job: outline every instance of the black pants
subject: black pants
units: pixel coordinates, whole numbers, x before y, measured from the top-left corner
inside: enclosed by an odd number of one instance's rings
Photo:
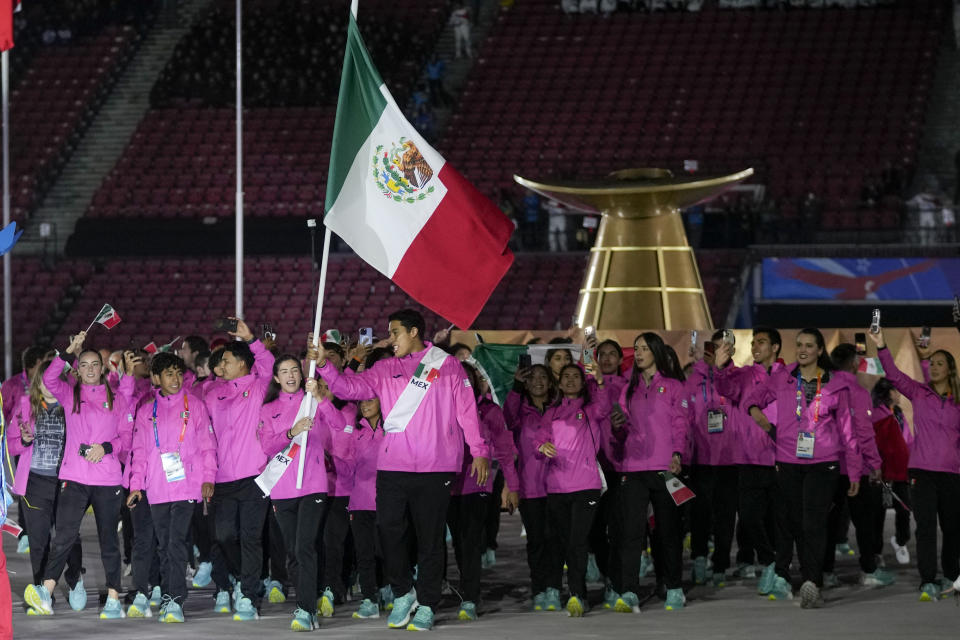
[[[50,556],[51,532],[56,523],[55,518],[57,510],[59,480],[56,476],[47,476],[30,473],[28,479],[25,495],[20,501],[21,513],[29,531],[30,557],[34,584],[41,584]],[[74,588],[81,576],[82,566],[82,547],[78,537],[67,557],[65,579],[70,589]]]
[[[347,588],[344,582],[343,575],[346,540],[350,530],[348,507],[349,501],[349,496],[337,496],[328,499],[329,505],[322,538],[325,551],[324,560],[323,585],[332,591],[337,602],[343,601]]]
[[[242,595],[259,607],[263,586],[260,578],[263,560],[262,545],[262,534],[268,506],[268,501],[254,481],[254,476],[215,485],[213,504],[217,540],[223,552],[228,571],[240,579]]]
[[[903,546],[907,544],[911,537],[910,526],[911,512],[899,502],[903,501],[907,506],[911,505],[909,484],[905,482],[892,482],[891,488],[896,497],[892,498],[893,507],[895,512],[895,535],[897,544]],[[887,508],[881,503],[874,513],[874,548],[882,549],[885,543],[884,532]]]
[[[882,508],[882,487],[878,484],[871,484],[868,476],[861,476],[858,495],[854,497],[846,496],[850,486],[849,478],[844,475],[839,478],[834,498],[834,507],[831,511],[828,523],[828,531],[838,531],[842,524],[842,504],[846,503],[850,519],[854,527],[859,554],[859,564],[864,573],[872,573],[877,569],[876,555],[882,551],[882,545],[877,548],[875,530],[875,513]],[[834,572],[836,555],[833,540],[828,540],[825,550],[823,572]]]
[[[308,612],[312,612],[316,609],[318,594],[317,578],[318,569],[317,539],[323,529],[324,521],[327,511],[328,496],[322,492],[289,499],[273,499],[273,508],[286,548],[292,552],[291,557],[294,561],[291,567],[296,583],[297,606]]]
[[[130,509],[126,505],[127,492],[125,489],[121,506],[121,510],[120,517],[122,524],[123,563],[132,565],[134,535],[134,528]]]
[[[202,501],[195,505],[193,520],[194,538],[201,552],[200,557],[201,561],[209,561],[212,565],[211,576],[214,583],[219,591],[230,591],[232,587],[229,580],[229,570],[226,559],[220,545],[216,539],[216,527],[215,508],[211,501],[206,504],[207,515],[204,515],[204,505]],[[205,537],[207,544],[207,555],[205,556],[203,548],[200,543]]]
[[[489,505],[493,498],[492,494],[484,493],[451,496],[447,512],[447,523],[451,532],[455,557],[460,576],[459,586],[463,600],[477,603],[480,595],[481,556],[484,552],[484,527]]]
[[[57,503],[56,532],[43,580],[58,580],[78,540],[82,520],[88,506],[92,505],[95,517],[106,584],[107,588],[119,591],[121,587],[121,557],[116,527],[120,517],[120,507],[124,492],[122,486],[93,486],[70,481],[61,481]]]
[[[284,543],[284,539],[276,519],[274,511],[268,506],[267,517],[265,518],[263,540],[263,550],[264,556],[261,574],[262,579],[270,578],[285,585],[289,584],[287,564],[293,560]]]
[[[527,499],[520,500],[519,509],[526,535],[526,543],[527,561],[530,572],[531,590],[534,595],[544,592],[546,588],[554,588],[559,591],[562,585],[562,561],[556,560],[556,538],[550,525],[547,513],[547,497]]]
[[[160,550],[152,516],[151,506],[146,492],[141,492],[142,497],[138,504],[130,510],[130,516],[133,526],[132,576],[135,590],[149,597],[151,593],[151,587],[161,585],[160,575],[161,567]]]
[[[499,533],[502,498],[502,494],[505,484],[504,474],[502,470],[496,474],[490,494],[491,498],[487,503],[486,510],[486,515],[483,527],[482,545],[484,550],[488,549],[497,550],[498,546],[497,538]]]
[[[349,514],[351,530],[355,544],[359,582],[363,598],[376,602],[379,588],[382,582],[381,552],[375,511],[353,511]]]
[[[198,550],[198,562],[212,562],[212,558],[214,542],[211,530],[207,520],[209,516],[203,516],[203,503],[202,501],[194,503],[194,510],[192,515],[191,530],[191,537]]]
[[[418,574],[417,589],[417,601],[435,611],[441,599],[441,586],[444,568],[446,515],[454,473],[440,472],[423,473],[388,471],[378,471],[376,484],[377,496],[377,518],[380,528],[381,544],[384,554],[385,577],[390,584],[396,597],[400,597],[412,590],[412,561],[407,552],[408,529],[413,529],[416,537]]]
[[[812,582],[818,586],[823,585],[823,561],[828,539],[827,526],[831,507],[839,476],[839,462],[825,462],[813,464],[778,463],[778,481],[784,507],[780,512],[781,518],[778,529],[776,568],[777,574],[789,581],[789,567],[793,557],[793,546],[797,547],[803,580]]]
[[[196,501],[177,501],[150,505],[151,514],[160,552],[161,576],[161,589],[164,595],[168,595],[182,606],[187,597],[187,585],[184,570],[188,557],[187,542]],[[141,502],[133,511],[134,513],[145,505]]]
[[[551,526],[556,533],[558,543],[567,567],[567,579],[570,595],[584,600],[587,594],[585,577],[589,547],[588,542],[590,531],[599,508],[600,490],[585,490],[567,493],[549,494],[547,498],[548,514]]]
[[[656,525],[654,547],[661,546],[654,567],[668,589],[681,588],[682,557],[683,547],[681,525],[681,513],[669,493],[663,476],[655,471],[622,473],[620,493],[621,555],[622,560],[621,583],[614,585],[618,593],[632,592],[637,593],[639,589],[639,572],[647,523],[648,505],[652,504]]]
[[[937,527],[938,521],[942,533],[941,562],[944,577],[954,582],[960,573],[960,474],[909,469],[911,481],[911,498],[916,527],[917,562],[922,584],[935,582],[937,567]]]
[[[600,498],[600,509],[592,527],[589,539],[589,549],[594,553],[600,574],[619,584],[619,579],[614,577],[614,574],[619,575],[621,569],[620,550],[619,517],[619,493],[620,475],[613,471],[604,471],[608,489]]]
[[[730,465],[724,466],[697,465],[692,468],[691,475],[697,497],[692,504],[691,537],[691,557],[707,557],[709,537],[713,535],[715,545],[712,560],[714,572],[723,573],[729,568],[736,521],[738,498],[738,467]]]
[[[777,511],[782,508],[782,502],[779,497],[779,489],[776,468],[772,466],[750,465],[740,465],[738,478],[740,527],[746,547],[755,552],[758,563],[763,566],[767,566],[775,561],[775,550]],[[742,558],[738,553],[738,559],[749,564],[753,558]]]

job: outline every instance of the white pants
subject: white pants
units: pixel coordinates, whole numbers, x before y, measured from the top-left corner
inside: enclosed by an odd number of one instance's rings
[[[461,51],[463,48],[463,51],[467,57],[472,57],[472,52],[470,38],[471,35],[469,22],[465,24],[454,26],[455,46],[455,54],[457,58],[461,57]]]

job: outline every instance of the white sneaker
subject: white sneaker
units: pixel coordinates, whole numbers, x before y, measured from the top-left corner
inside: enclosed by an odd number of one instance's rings
[[[899,564],[904,565],[908,564],[910,561],[910,554],[908,549],[905,545],[903,546],[899,545],[896,540],[896,536],[892,536],[890,539],[890,543],[895,552],[895,556]]]

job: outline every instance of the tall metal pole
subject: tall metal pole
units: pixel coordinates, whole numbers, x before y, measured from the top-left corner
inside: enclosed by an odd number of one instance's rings
[[[244,236],[243,223],[244,219],[243,206],[244,197],[243,190],[243,171],[242,118],[243,102],[242,79],[242,0],[236,0],[236,181],[235,224],[235,314],[238,318],[243,318],[243,288]]]
[[[9,159],[9,50],[4,50],[0,59],[0,68],[2,72],[0,79],[2,95],[2,203],[3,227],[6,228],[10,223],[11,216],[10,208]],[[12,331],[13,327],[12,308],[11,255],[9,250],[3,257],[3,279],[4,295],[3,300],[4,334],[3,340],[4,348],[4,378],[9,379],[13,374],[13,348]]]

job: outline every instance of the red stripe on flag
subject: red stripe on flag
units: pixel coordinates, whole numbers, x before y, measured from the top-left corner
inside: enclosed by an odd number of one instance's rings
[[[513,262],[513,253],[506,247],[514,228],[512,223],[499,209],[449,165],[445,164],[438,176],[448,190],[437,209],[411,244],[394,274],[393,281],[415,299],[462,329],[470,327],[493,291]]]

